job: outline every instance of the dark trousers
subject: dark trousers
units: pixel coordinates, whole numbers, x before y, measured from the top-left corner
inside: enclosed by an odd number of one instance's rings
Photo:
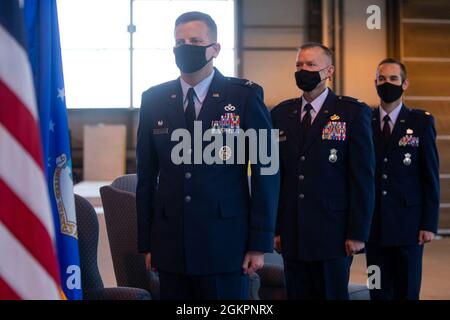
[[[244,274],[240,271],[228,273],[212,275],[190,275],[166,273],[159,271],[160,289],[160,294],[161,300],[241,300],[248,299],[249,295],[249,281],[248,276]]]
[[[371,300],[418,300],[420,293],[422,270],[423,245],[401,246],[381,246],[369,243],[366,247],[367,266],[374,265],[380,267],[381,285],[380,289],[374,288],[370,290]]]
[[[321,261],[290,261],[284,260],[287,295],[288,299],[293,300],[349,300],[348,286],[351,261],[351,257]]]

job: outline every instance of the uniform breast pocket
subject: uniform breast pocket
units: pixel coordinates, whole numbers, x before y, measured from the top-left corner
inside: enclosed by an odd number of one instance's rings
[[[295,158],[297,153],[299,152],[299,148],[296,141],[293,136],[286,134],[278,138],[277,140],[278,151],[280,158],[280,160],[284,163],[291,160]]]
[[[159,147],[166,147],[171,144],[171,131],[167,128],[163,128],[157,127],[152,129],[151,134],[155,145]]]

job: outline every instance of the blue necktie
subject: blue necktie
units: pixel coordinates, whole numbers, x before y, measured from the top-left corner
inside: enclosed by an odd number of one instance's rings
[[[186,127],[193,135],[194,127],[194,122],[196,118],[195,109],[194,97],[195,93],[194,89],[192,87],[188,89],[187,95],[188,103],[187,107],[185,111],[185,117]]]
[[[313,109],[311,105],[309,103],[304,106],[304,111],[306,112],[301,122],[301,132],[303,140],[305,140],[307,136],[308,130],[310,129],[311,125],[311,110]]]
[[[385,115],[383,119],[384,125],[383,124],[383,129],[382,131],[385,144],[386,145],[388,144],[390,137],[391,133],[389,123],[390,119],[389,115]]]

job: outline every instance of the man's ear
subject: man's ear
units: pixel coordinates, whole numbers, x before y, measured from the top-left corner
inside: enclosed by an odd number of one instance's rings
[[[327,79],[328,77],[331,82],[332,78],[332,74],[333,75],[335,70],[335,66],[334,65],[330,65],[330,66],[331,67],[327,68],[326,72],[327,70]]]
[[[402,87],[404,91],[408,89],[407,88],[409,87],[409,80],[407,79],[405,79],[402,85]]]
[[[212,46],[214,50],[213,55],[214,59],[215,57],[216,59],[219,54],[221,49],[221,47],[220,43],[216,43]]]

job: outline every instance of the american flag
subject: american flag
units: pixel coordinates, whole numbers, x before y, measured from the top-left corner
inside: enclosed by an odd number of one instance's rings
[[[0,299],[61,299],[59,274],[54,243],[55,235],[45,173],[40,139],[39,122],[31,69],[26,49],[22,13],[19,7],[21,2],[17,0],[0,0],[0,7],[0,258]]]

